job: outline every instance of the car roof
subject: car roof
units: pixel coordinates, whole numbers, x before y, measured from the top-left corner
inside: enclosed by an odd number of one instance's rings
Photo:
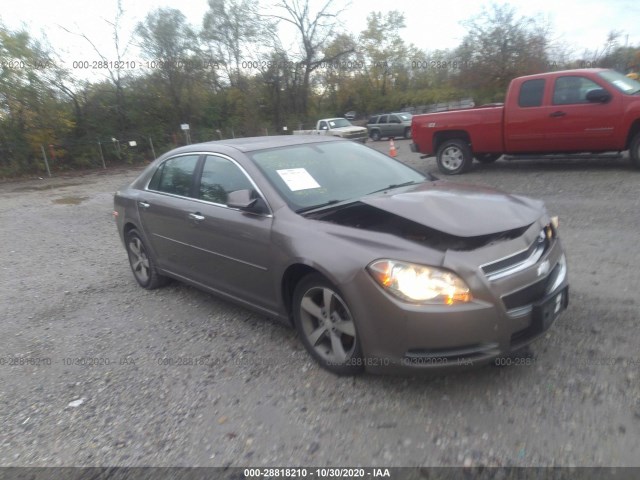
[[[171,153],[186,153],[196,151],[205,151],[214,147],[230,147],[243,152],[247,152],[288,146],[341,141],[349,141],[338,137],[313,135],[280,135],[278,136],[272,136],[250,137],[221,140],[188,145],[175,150]]]

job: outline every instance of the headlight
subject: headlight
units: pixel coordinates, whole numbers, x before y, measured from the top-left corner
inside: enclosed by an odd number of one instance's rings
[[[472,297],[468,287],[462,279],[452,272],[432,267],[392,260],[379,260],[370,264],[367,269],[372,276],[382,287],[401,299],[424,304],[443,304],[450,305],[458,303],[465,303],[471,301]]]

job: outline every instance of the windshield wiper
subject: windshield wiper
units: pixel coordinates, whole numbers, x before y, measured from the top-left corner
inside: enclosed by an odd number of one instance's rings
[[[392,184],[380,189],[369,193],[368,195],[381,192],[384,191],[402,187],[412,185],[417,183],[421,183],[423,182],[410,181],[398,184]]]
[[[300,209],[295,210],[296,213],[303,213],[333,205],[342,202],[343,200],[334,199],[323,203],[311,206],[299,208]]]

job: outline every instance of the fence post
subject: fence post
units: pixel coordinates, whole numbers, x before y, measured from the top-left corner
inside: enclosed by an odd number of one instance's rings
[[[41,145],[41,149],[43,157],[48,175],[48,177],[51,177],[51,174],[48,162],[46,155],[45,150],[43,145]]]
[[[101,157],[103,168],[104,169],[106,169],[106,166],[104,157],[103,152],[101,147],[101,143],[98,139],[98,144],[99,150]]]
[[[151,136],[150,138],[149,136],[149,140],[153,155],[155,161],[156,157],[157,159],[156,154],[152,140]]]

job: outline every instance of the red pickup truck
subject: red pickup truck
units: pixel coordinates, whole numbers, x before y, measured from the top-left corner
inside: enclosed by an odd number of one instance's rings
[[[446,174],[460,174],[470,169],[474,156],[479,162],[488,163],[497,160],[501,155],[577,153],[591,153],[629,150],[631,161],[636,168],[640,168],[640,83],[613,70],[601,69],[579,69],[539,74],[516,78],[509,85],[504,104],[493,104],[469,109],[413,116],[411,150],[429,156],[435,155],[439,169]]]

